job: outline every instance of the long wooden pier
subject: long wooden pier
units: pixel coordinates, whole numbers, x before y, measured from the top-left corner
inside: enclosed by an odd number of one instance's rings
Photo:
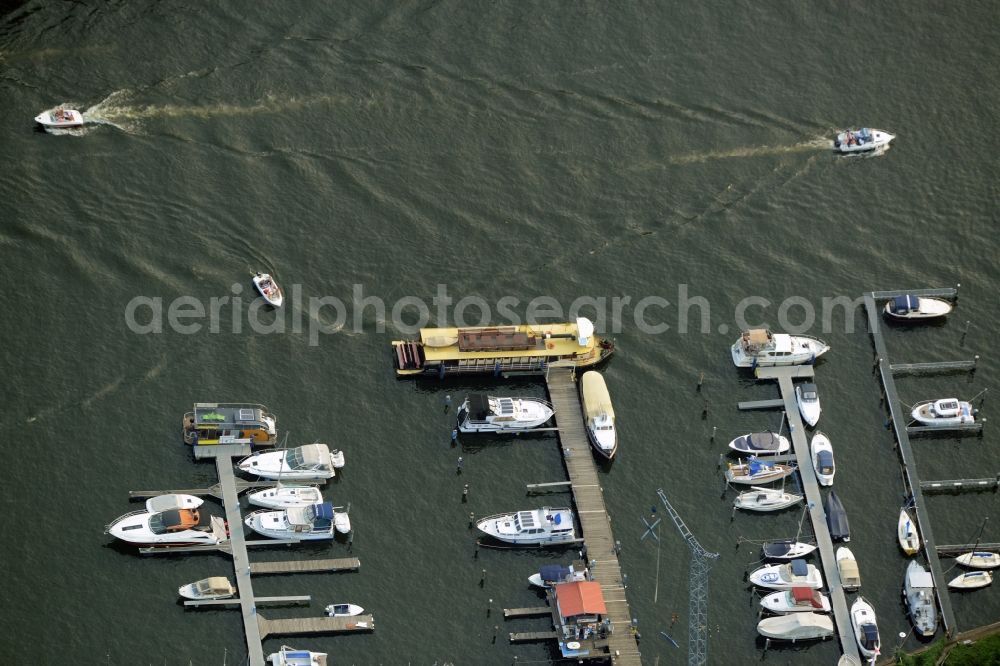
[[[312,617],[302,618],[270,619],[257,615],[258,631],[263,639],[269,636],[358,632],[370,632],[374,630],[374,623],[373,616],[368,614],[345,617]]]
[[[860,664],[860,657],[850,618],[849,610],[836,561],[833,543],[828,527],[822,494],[812,464],[803,464],[798,467],[820,557],[824,576],[836,622],[836,629],[843,653],[849,660],[852,656]],[[799,460],[807,461],[811,460],[806,434],[795,399],[792,377],[809,378],[814,376],[813,365],[788,367],[756,368],[757,379],[775,379],[779,384],[794,451]]]
[[[250,564],[251,573],[256,575],[298,573],[354,571],[360,568],[360,559],[352,557],[348,558],[313,560],[280,561],[270,562],[254,562]]]
[[[553,365],[546,371],[546,383],[559,428],[559,440],[569,478],[593,579],[601,585],[608,614],[614,629],[607,640],[612,663],[621,666],[641,666],[640,655],[631,624],[631,614],[625,594],[625,587],[596,465],[584,427],[582,411],[577,389],[574,368],[558,367]]]

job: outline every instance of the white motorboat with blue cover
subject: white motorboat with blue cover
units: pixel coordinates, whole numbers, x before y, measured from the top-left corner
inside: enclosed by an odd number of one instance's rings
[[[810,443],[811,457],[815,473],[818,481],[821,486],[832,486],[835,474],[835,466],[832,445],[828,437],[823,432],[816,432],[813,436]]]
[[[283,304],[283,293],[281,289],[270,274],[257,272],[252,279],[255,287],[259,294],[271,305],[276,308]]]
[[[975,551],[959,555],[956,559],[957,563],[967,567],[979,569],[991,569],[1000,567],[1000,554],[988,551]]]
[[[734,364],[738,367],[759,367],[796,365],[812,363],[820,356],[828,351],[830,347],[822,340],[808,336],[795,336],[772,332],[766,329],[752,329],[742,332],[740,338],[731,346],[731,356]]]
[[[745,461],[737,464],[729,463],[725,475],[728,482],[732,484],[750,484],[767,483],[784,478],[794,473],[798,467],[791,465],[786,465],[760,460],[752,456]]]
[[[899,544],[904,553],[909,556],[914,555],[920,550],[920,538],[915,524],[907,510],[904,507],[900,512],[898,520],[897,535]]]
[[[552,406],[544,400],[532,398],[520,398],[488,396],[484,394],[475,393],[467,396],[457,412],[458,428],[462,433],[487,432],[491,433],[525,431],[540,427],[550,419],[554,413]]]
[[[880,640],[875,613],[873,608],[863,597],[859,597],[851,607],[850,613],[856,639],[861,655],[867,659],[871,659],[880,655]]]
[[[326,444],[316,443],[293,448],[258,453],[245,458],[238,463],[238,467],[241,471],[264,478],[283,481],[298,480],[325,480],[335,476],[336,470],[344,466],[345,458],[342,451],[335,449],[331,450]]]
[[[806,586],[795,586],[791,590],[777,591],[766,595],[761,599],[760,604],[764,609],[774,613],[783,614],[801,612],[808,612],[829,613],[831,609],[829,598],[818,591]]]
[[[766,618],[758,622],[758,631],[761,635],[771,639],[792,641],[820,639],[831,636],[834,631],[833,621],[830,617],[818,613],[805,612],[801,613],[793,613]]]
[[[896,136],[882,130],[866,128],[848,129],[838,134],[834,140],[834,149],[843,154],[869,152],[889,145]]]
[[[182,597],[193,600],[207,600],[226,599],[234,596],[237,590],[226,577],[221,577],[220,576],[207,578],[182,586],[178,589],[178,593]]]
[[[937,616],[934,595],[934,583],[932,575],[915,560],[911,560],[905,573],[903,592],[911,621],[919,634],[926,637],[932,636],[936,632]]]
[[[283,645],[278,652],[270,654],[267,658],[270,666],[327,666],[327,653],[314,652],[305,650],[298,650]]]
[[[601,374],[596,371],[588,371],[581,377],[581,403],[585,418],[588,436],[593,447],[598,454],[609,460],[613,459],[618,447],[617,431],[615,425],[615,414],[605,380]]]
[[[786,437],[770,432],[756,432],[735,438],[729,444],[730,449],[740,454],[749,454],[754,456],[786,453],[790,448],[790,442]]]
[[[766,559],[775,559],[788,560],[801,558],[817,549],[817,545],[797,541],[790,539],[778,540],[764,543],[762,547],[762,557]]]
[[[819,589],[823,587],[822,573],[813,564],[808,564],[802,559],[795,559],[788,563],[767,565],[752,572],[749,576],[750,582],[757,586],[777,590],[789,590],[797,586],[804,586],[814,589]]]
[[[280,509],[309,506],[323,502],[322,491],[314,486],[284,485],[280,484],[275,487],[267,488],[251,493],[247,497],[249,503],[258,506],[274,509]]]
[[[364,611],[363,607],[353,604],[331,604],[325,607],[326,614],[331,617],[345,617],[361,615]]]
[[[332,539],[334,530],[343,534],[350,532],[350,519],[346,512],[335,511],[332,503],[325,502],[302,508],[297,507],[280,510],[263,509],[250,513],[243,521],[251,529],[261,535],[277,539],[310,540]]]
[[[546,508],[489,516],[476,523],[478,529],[488,535],[501,541],[521,545],[533,545],[571,542],[576,540],[573,512],[568,508]]]
[[[78,110],[65,108],[56,108],[49,111],[44,111],[34,118],[34,121],[46,129],[66,129],[80,127],[84,125],[84,120],[82,115]]]
[[[974,423],[978,410],[973,409],[971,403],[952,398],[948,399],[929,400],[916,403],[911,413],[912,418],[924,426],[933,427],[947,427]]]
[[[809,382],[796,385],[795,389],[796,401],[803,420],[810,426],[815,426],[821,414],[821,407],[817,388],[814,383]]]
[[[764,512],[777,511],[794,505],[803,500],[802,495],[785,492],[781,490],[754,486],[751,490],[739,494],[734,501],[734,506],[739,509]]]
[[[583,581],[589,580],[589,570],[581,562],[572,564],[570,566],[556,565],[542,565],[537,573],[531,575],[528,579],[529,583],[534,586],[546,589],[550,588],[554,584]]]
[[[923,297],[912,295],[902,295],[889,300],[885,305],[884,312],[891,319],[902,321],[916,321],[936,318],[944,316],[951,312],[953,308],[952,304],[942,299]]]

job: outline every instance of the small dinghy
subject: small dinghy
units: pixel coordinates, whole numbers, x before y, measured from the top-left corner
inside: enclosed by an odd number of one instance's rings
[[[826,500],[825,505],[827,522],[831,537],[834,540],[850,541],[850,531],[849,524],[846,512],[840,500],[835,491],[831,490]]]
[[[802,419],[810,426],[815,426],[820,416],[821,410],[817,386],[813,383],[803,383],[796,386],[795,391],[796,399]]]
[[[247,498],[250,504],[273,509],[280,509],[309,506],[323,502],[322,493],[319,488],[312,486],[279,485],[272,488],[268,488],[249,494]]]
[[[66,129],[84,126],[84,120],[82,115],[78,110],[72,109],[57,108],[50,111],[43,112],[34,118],[34,121],[46,129]]]
[[[778,559],[789,560],[803,557],[817,549],[817,545],[800,542],[789,539],[769,542],[765,542],[762,547],[762,557],[768,559]]]
[[[331,617],[347,617],[360,615],[364,613],[364,608],[354,604],[331,604],[325,607],[326,614]]]
[[[278,652],[267,655],[269,666],[327,666],[327,653],[314,652],[305,650],[298,650],[283,645]]]
[[[275,308],[280,307],[283,303],[283,292],[277,284],[270,274],[257,272],[252,279],[256,289],[265,300]]]
[[[568,566],[558,565],[545,565],[541,566],[538,572],[529,576],[528,580],[531,585],[545,589],[549,588],[554,584],[569,582],[576,582],[589,580],[589,573],[587,568],[581,563]]]
[[[751,457],[744,463],[735,464],[730,463],[725,473],[727,481],[732,484],[755,484],[772,482],[786,477],[794,473],[797,468],[793,466],[773,463],[760,460],[755,457]]]
[[[757,569],[749,575],[749,581],[756,586],[777,590],[789,590],[797,586],[804,586],[814,589],[819,589],[823,587],[822,573],[813,565],[808,564],[802,559],[796,559],[786,564],[768,565]]]
[[[787,452],[790,447],[789,441],[786,437],[770,432],[760,432],[749,434],[736,438],[729,443],[729,448],[740,454],[760,455],[781,454]]]
[[[832,445],[828,437],[823,432],[816,432],[812,438],[810,444],[811,456],[816,476],[820,485],[825,486],[831,486],[834,480],[835,468]]]
[[[760,604],[764,609],[774,613],[784,614],[802,612],[808,612],[829,613],[831,609],[829,598],[814,589],[800,585],[788,591],[779,591],[768,594],[761,599]]]
[[[905,321],[912,321],[936,318],[944,316],[951,312],[953,307],[950,303],[942,299],[923,297],[912,295],[896,296],[888,302],[883,310],[890,319]]]
[[[757,628],[760,634],[768,638],[795,642],[801,640],[809,640],[826,638],[834,634],[833,620],[827,616],[816,613],[805,612],[803,613],[795,613],[766,618],[760,621]]]
[[[957,557],[956,561],[960,564],[967,567],[979,569],[990,569],[1000,567],[1000,555],[994,552],[984,551],[974,551],[974,552],[963,554]]]
[[[849,591],[853,591],[860,588],[861,582],[858,565],[855,557],[848,547],[839,547],[836,552],[836,559],[840,578],[843,589]]]
[[[907,556],[914,555],[920,550],[920,541],[916,526],[907,510],[905,508],[900,511],[898,522],[898,541],[901,548]]]
[[[192,600],[209,600],[226,599],[234,596],[236,592],[235,588],[226,577],[211,577],[196,582],[181,586],[178,591],[180,596]]]
[[[924,637],[932,636],[936,630],[937,619],[934,595],[934,584],[932,575],[914,559],[908,566],[904,580],[903,594],[906,600],[909,616],[917,632]]]
[[[734,506],[739,509],[763,512],[777,511],[794,505],[803,500],[803,495],[788,493],[781,490],[758,487],[753,487],[753,489],[739,494],[734,501]]]
[[[988,586],[992,583],[993,576],[991,572],[987,571],[974,571],[961,574],[948,583],[948,587],[955,589],[976,589]]]
[[[856,600],[850,609],[851,619],[860,653],[865,659],[871,659],[880,654],[880,639],[874,609],[863,597]]]
[[[872,151],[887,146],[896,136],[885,131],[869,128],[862,128],[858,129],[847,129],[837,135],[834,140],[834,150],[843,154],[860,153]]]
[[[974,423],[978,410],[973,409],[971,403],[952,398],[948,399],[930,400],[920,402],[915,405],[911,413],[911,417],[922,425],[930,427],[946,427]]]

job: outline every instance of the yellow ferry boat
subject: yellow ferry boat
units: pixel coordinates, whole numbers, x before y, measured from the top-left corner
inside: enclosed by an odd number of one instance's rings
[[[195,403],[193,411],[185,414],[183,420],[183,438],[185,443],[196,446],[226,444],[249,444],[255,446],[273,446],[277,442],[276,429],[276,419],[263,405],[246,403]]]
[[[570,361],[578,368],[589,368],[607,359],[614,351],[613,342],[594,335],[594,325],[589,319],[580,317],[574,323],[562,323],[531,325],[526,324],[494,327],[432,328],[420,329],[420,340],[397,340],[392,342],[396,372],[400,376],[427,374],[445,375],[475,373],[532,372],[542,371],[550,364],[557,361]]]

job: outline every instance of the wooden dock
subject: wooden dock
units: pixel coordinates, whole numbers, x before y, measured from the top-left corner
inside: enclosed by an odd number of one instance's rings
[[[538,632],[511,632],[509,635],[510,642],[526,642],[548,640],[557,639],[560,635],[554,631],[540,631]]]
[[[301,573],[354,571],[360,568],[360,559],[352,557],[348,558],[313,560],[280,561],[270,562],[254,562],[250,564],[251,573],[255,575]]]
[[[613,632],[608,638],[608,646],[613,664],[620,666],[641,666],[640,655],[635,636],[631,630],[632,616],[626,599],[624,582],[594,457],[586,434],[576,382],[574,368],[550,366],[546,373],[546,383],[559,427],[559,439],[564,461],[571,483],[577,518],[580,524],[593,580],[601,585],[608,614],[613,626]]]
[[[861,662],[844,591],[835,558],[834,546],[827,523],[823,499],[813,465],[804,463],[798,467],[821,561],[825,582],[828,589],[835,618],[836,629],[843,655]],[[802,460],[811,460],[806,433],[796,402],[792,378],[812,378],[815,373],[812,365],[801,366],[756,368],[757,379],[774,379],[778,381],[784,405],[794,452]]]
[[[313,634],[345,633],[350,632],[369,632],[374,631],[374,621],[371,613],[347,617],[313,617],[277,619],[273,620],[257,615],[257,623],[261,637]]]
[[[552,610],[549,606],[543,606],[539,607],[515,608],[504,608],[504,618],[527,617],[533,617],[551,614]]]
[[[256,597],[254,600],[254,605],[280,605],[297,604],[308,605],[311,600],[311,596],[307,595],[301,596]],[[184,600],[184,606],[189,607],[218,606],[225,606],[238,605],[242,602],[237,598],[232,598],[228,599],[198,600]]]

